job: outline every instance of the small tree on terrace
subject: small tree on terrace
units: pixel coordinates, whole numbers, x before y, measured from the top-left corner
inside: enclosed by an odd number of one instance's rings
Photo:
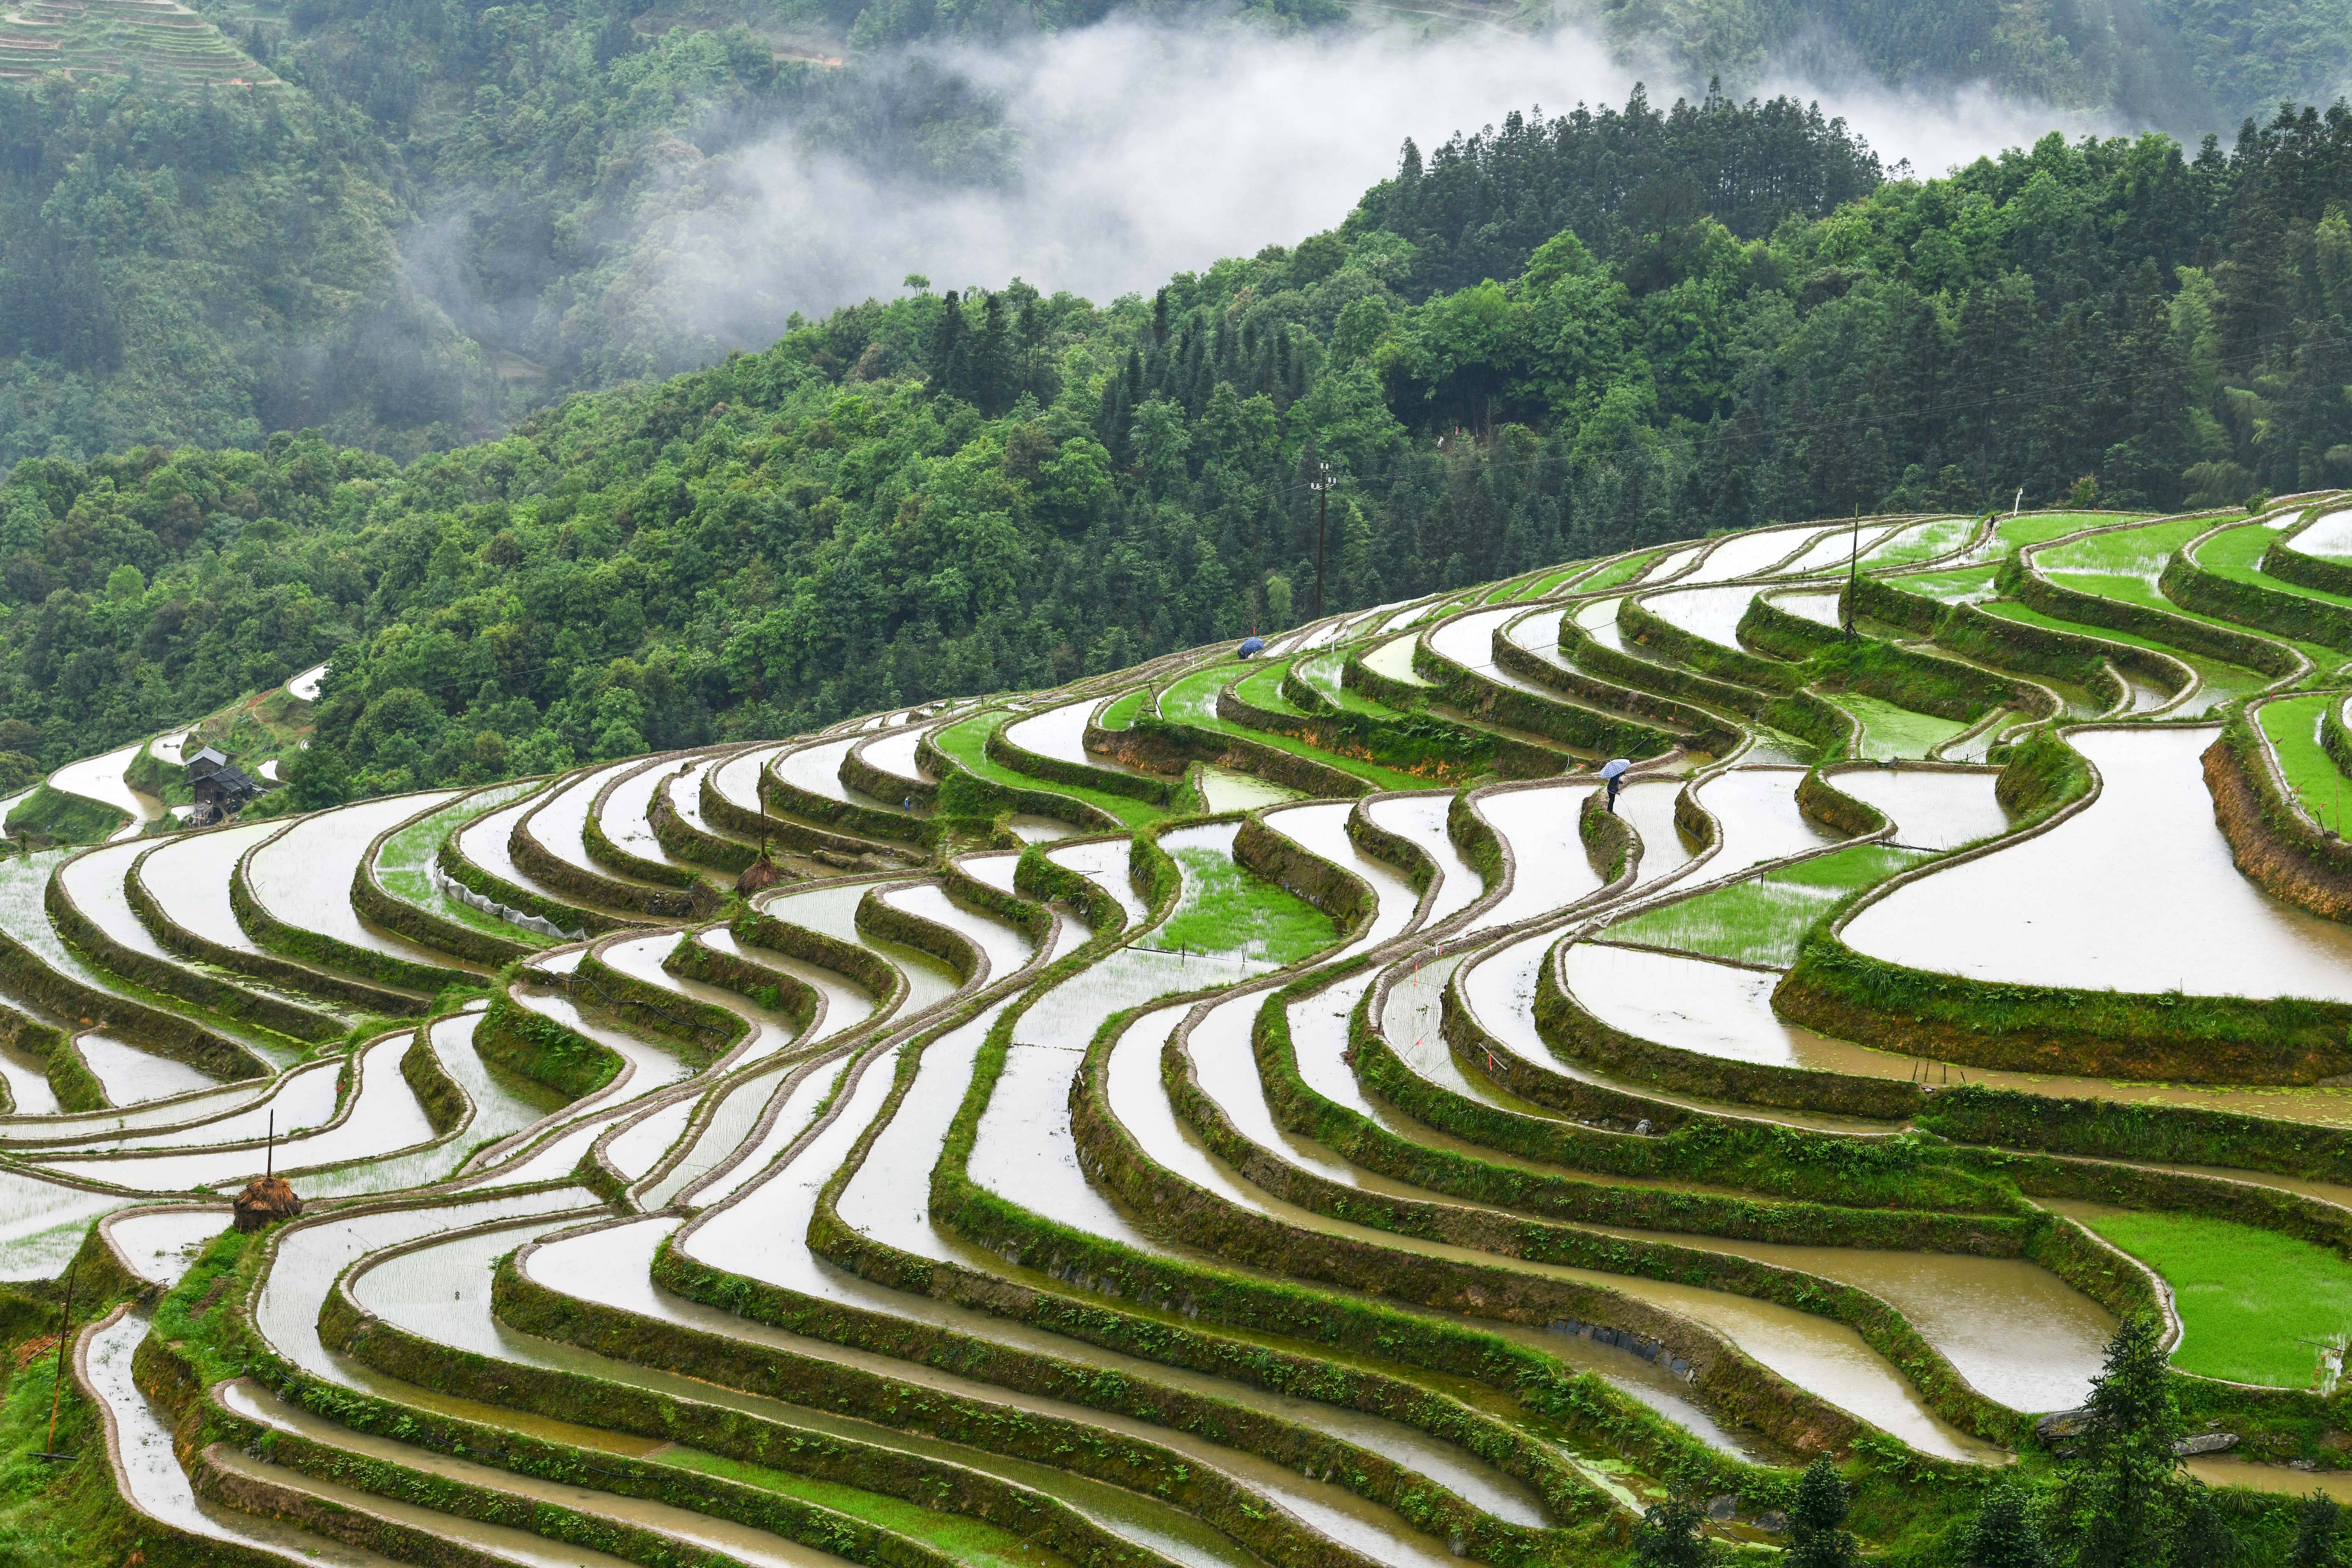
[[[1635,1561],[1643,1568],[1704,1568],[1721,1560],[1721,1552],[1702,1532],[1705,1513],[1693,1499],[1678,1491],[1646,1510],[1634,1537]]]
[[[1849,1504],[1847,1489],[1834,1461],[1825,1455],[1814,1461],[1801,1477],[1789,1518],[1790,1546],[1785,1559],[1790,1568],[1849,1568],[1862,1560],[1856,1537],[1843,1528]]]
[[[2051,1556],[2033,1515],[2030,1492],[2012,1479],[1996,1487],[1973,1521],[1963,1547],[1963,1561],[1968,1568],[2051,1568]]]
[[[2176,1529],[2190,1511],[2175,1447],[2185,1427],[2174,1397],[2159,1330],[2154,1319],[2138,1314],[2122,1322],[2107,1347],[2105,1365],[2094,1385],[2081,1461],[2064,1485],[2063,1513],[2074,1542],[2076,1568],[2142,1568],[2167,1562],[2173,1554]]]

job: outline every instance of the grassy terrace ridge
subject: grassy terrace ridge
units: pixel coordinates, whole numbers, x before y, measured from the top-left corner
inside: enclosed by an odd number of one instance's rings
[[[2343,651],[2184,608],[2165,596],[2156,584],[2164,563],[2189,539],[2212,525],[2211,518],[2191,519],[2116,532],[2058,546],[2037,556],[2034,565],[2054,584],[2083,593],[2144,607],[2242,635],[2252,633],[2294,647],[2304,654],[2323,676],[2347,662]],[[2168,539],[2175,542],[2156,549],[2150,542]]]
[[[1950,553],[1965,543],[1975,531],[1975,520],[1968,516],[1932,520],[1897,532],[1893,539],[1866,553],[1860,564],[1864,571],[1901,566]]]
[[[1377,763],[1328,752],[1290,737],[1238,726],[1216,716],[1216,696],[1235,678],[1233,665],[1217,663],[1178,679],[1160,692],[1160,710],[1162,719],[1261,743],[1360,777],[1381,789],[1412,790],[1428,787],[1429,780]]]
[[[1992,532],[2000,554],[2008,554],[2023,546],[2043,542],[2087,529],[2134,521],[2134,514],[2102,512],[2058,512],[2051,513],[2021,514],[1998,520]]]
[[[1319,650],[1298,660],[1296,667],[1299,679],[1339,710],[1381,719],[1398,719],[1405,716],[1399,711],[1344,685],[1341,670],[1347,658],[1360,656],[1375,644],[1352,644],[1343,647]]]
[[[1106,811],[1130,827],[1142,827],[1164,819],[1168,811],[1144,801],[1084,786],[1037,778],[1008,769],[986,755],[984,748],[989,732],[1009,721],[1030,715],[994,710],[971,717],[936,732],[933,742],[939,750],[979,778],[1000,784],[1067,796]]]
[[[128,825],[129,818],[121,809],[88,796],[54,788],[45,781],[7,814],[5,826],[10,837],[20,841],[30,835],[61,844],[77,845],[99,843]]]
[[[2271,683],[2271,678],[2256,671],[2132,632],[2065,620],[2011,600],[1996,600],[1978,606],[1987,613],[2023,624],[2161,652],[2198,670],[2207,689],[2218,690],[2225,700],[2262,690]],[[2187,614],[2171,605],[2173,614]]]
[[[1304,716],[1303,711],[1280,690],[1284,679],[1293,667],[1293,660],[1285,658],[1259,668],[1233,684],[1235,695],[1254,707],[1291,716]]]
[[[1785,966],[1794,962],[1802,933],[1833,904],[1930,857],[1927,852],[1879,844],[1863,844],[1844,848],[1690,898],[1643,911],[1605,927],[1599,940],[1675,949],[1748,963]]]
[[[2333,1250],[2249,1226],[2194,1215],[2136,1212],[2097,1214],[2084,1222],[2101,1237],[2157,1270],[2172,1289],[2184,1331],[2173,1363],[2186,1371],[2231,1381],[2300,1389],[2311,1385],[2318,1342],[2352,1331],[2352,1265]]]
[[[1601,566],[1576,584],[1578,594],[1595,594],[1607,592],[1626,583],[1669,552],[1664,548],[1637,553]]]
[[[2275,699],[2252,710],[2276,757],[2282,775],[2301,805],[2322,827],[2343,834],[2345,819],[2345,777],[2320,744],[2319,725],[2327,705],[2345,700],[2342,691]]]
[[[1509,597],[1521,600],[1540,598],[1570,585],[1574,579],[1593,568],[1591,560],[1574,563],[1536,575],[1520,585]]]
[[[443,840],[471,822],[512,803],[541,786],[539,781],[520,781],[512,784],[492,787],[460,799],[393,834],[384,841],[376,859],[376,879],[389,894],[446,920],[489,935],[534,946],[549,946],[555,939],[505,922],[439,892],[429,873]]]
[[[2187,517],[2111,530],[2040,550],[2033,561],[2043,574],[2074,584],[2074,576],[2141,576],[2152,585],[2168,560],[2189,541],[2213,525],[2210,517]]]
[[[1167,922],[1148,940],[1155,946],[1239,958],[1276,967],[1295,963],[1328,948],[1339,940],[1339,930],[1328,915],[1284,889],[1249,872],[1223,851],[1201,846],[1186,846],[1171,851],[1185,875],[1181,896]]]
[[[1991,596],[1999,567],[1994,563],[1905,575],[1889,579],[1895,587],[1947,603],[1974,603]]]
[[[1151,694],[1148,687],[1138,687],[1120,696],[1103,709],[1098,721],[1103,729],[1122,730],[1131,727],[1136,716]]]
[[[1862,725],[1857,755],[1866,760],[1925,759],[1930,751],[1965,732],[1974,722],[1945,719],[1909,710],[1859,691],[1826,693],[1826,700],[1848,710]]]
[[[2250,521],[2218,533],[2194,552],[2195,564],[2218,576],[2272,592],[2352,609],[2352,597],[2288,582],[2263,572],[2259,564],[2273,542],[2287,531],[2285,527]]]

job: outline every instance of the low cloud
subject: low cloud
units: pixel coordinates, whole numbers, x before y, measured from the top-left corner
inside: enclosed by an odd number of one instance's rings
[[[1404,138],[1429,148],[1519,111],[1622,104],[1640,79],[1661,107],[1699,89],[1658,68],[1627,65],[1592,35],[1565,27],[1534,39],[1476,28],[1430,40],[1407,30],[1274,39],[1234,25],[1180,29],[1124,16],[1090,27],[992,48],[921,47],[856,68],[885,83],[894,72],[953,82],[993,121],[900,130],[905,139],[843,137],[841,117],[784,127],[678,173],[641,235],[631,271],[633,308],[723,344],[764,344],[795,310],[813,318],[842,305],[899,293],[903,276],[919,272],[940,288],[1001,285],[1012,278],[1104,300],[1337,225],[1369,185],[1392,174]],[[1787,89],[1847,119],[1888,161],[1928,174],[2059,129],[2101,129],[1970,89],[1920,96],[1873,85],[1826,85],[1790,75],[1759,84],[1762,95]]]

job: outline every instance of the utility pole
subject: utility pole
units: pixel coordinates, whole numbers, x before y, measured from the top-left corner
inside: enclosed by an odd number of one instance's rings
[[[1315,616],[1318,620],[1325,614],[1325,565],[1328,490],[1332,485],[1331,466],[1328,461],[1318,460],[1311,484],[1318,495]]]

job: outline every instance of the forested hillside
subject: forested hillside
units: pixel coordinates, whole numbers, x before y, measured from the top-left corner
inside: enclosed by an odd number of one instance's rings
[[[2226,155],[2163,142],[2044,142],[1939,181],[1881,183],[1866,148],[1794,107],[1717,101],[1533,121],[1403,158],[1340,229],[1174,279],[1154,298],[1099,306],[1021,289],[865,304],[697,374],[563,402],[502,439],[401,465],[314,436],[271,436],[259,451],[144,448],[89,462],[26,460],[0,490],[0,702],[16,751],[53,766],[337,656],[319,738],[297,779],[303,800],[537,770],[731,734],[780,732],[863,709],[1118,668],[1166,648],[1295,623],[1313,609],[1316,465],[1333,465],[1326,605],[1365,605],[1639,543],[1780,519],[2065,499],[2147,507],[2219,503],[2352,479],[2352,226],[2331,202],[2352,159],[2352,114],[2285,116]]]
[[[2352,6],[2340,0],[2264,5],[2234,0],[1961,0],[1952,4],[1865,4],[1852,0],[1801,5],[1777,0],[1595,0],[1591,13],[1620,45],[1661,50],[1697,78],[1714,72],[1742,80],[1776,67],[1830,83],[1857,73],[1899,88],[1925,89],[1980,84],[2024,102],[2095,110],[2190,138],[2251,116],[2267,118],[2282,101],[2333,99],[2352,75]]]
[[[0,460],[116,450],[156,441],[256,447],[274,430],[318,429],[334,440],[402,457],[488,437],[568,393],[705,366],[730,347],[761,347],[790,318],[771,287],[722,300],[700,224],[731,222],[752,205],[761,159],[834,154],[926,200],[1018,187],[1031,155],[984,64],[920,47],[949,42],[995,50],[1103,19],[1100,4],[824,0],[477,7],[461,0],[210,0],[159,16],[120,0],[62,0],[0,26]],[[1957,86],[2168,130],[2189,143],[2290,99],[2327,102],[2352,72],[2352,0],[2258,8],[2245,0],[2043,5],[2033,0],[1804,8],[1754,0],[1695,8],[1677,0],[1521,7],[1468,0],[1459,8],[1493,48],[1556,24],[1598,27],[1634,63],[1671,79],[1864,81],[1934,93]],[[1539,213],[1602,252],[1618,200],[1638,197],[1653,227],[1702,204],[1656,169],[1732,188],[1769,139],[1746,126],[1724,147],[1632,121],[1544,177],[1579,183],[1583,195],[1509,207],[1501,239],[1426,223],[1412,283],[1454,288],[1511,274],[1498,260]],[[1188,37],[1213,31],[1244,57],[1287,37],[1352,37],[1391,14],[1324,0],[1268,0],[1235,10],[1160,5],[1143,13]],[[1804,210],[1861,193],[1868,171],[1824,168]],[[1704,205],[1742,238],[1761,238],[1736,191],[1706,189]],[[787,133],[791,151],[751,153]]]

